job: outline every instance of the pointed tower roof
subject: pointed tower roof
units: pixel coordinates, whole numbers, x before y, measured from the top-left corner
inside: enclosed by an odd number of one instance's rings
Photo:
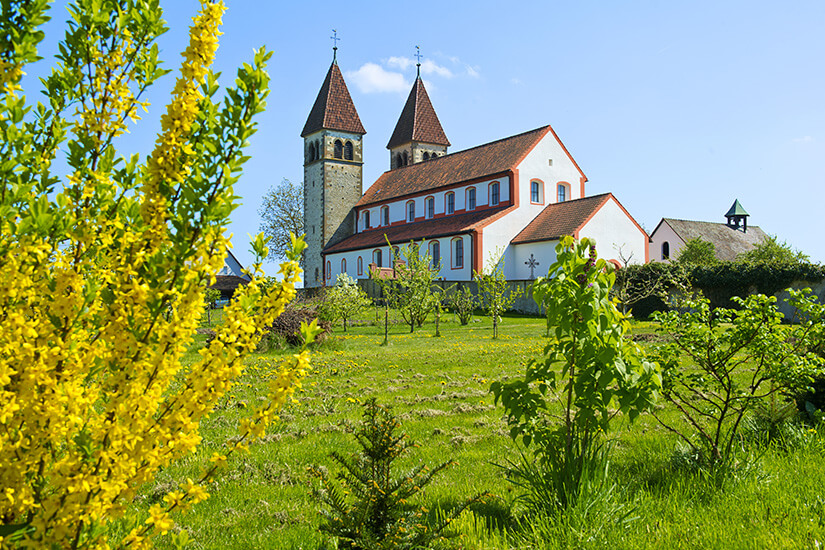
[[[328,72],[300,136],[304,137],[321,129],[329,129],[362,134],[366,133],[354,105],[336,60],[333,61]]]
[[[729,218],[736,216],[750,216],[741,205],[737,198],[725,216]]]
[[[429,98],[421,78],[417,77],[409,96],[386,148],[391,149],[402,144],[413,141],[445,146],[451,145],[445,134]]]

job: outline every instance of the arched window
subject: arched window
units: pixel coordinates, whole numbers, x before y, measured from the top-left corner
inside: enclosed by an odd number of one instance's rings
[[[319,140],[315,140],[315,145],[314,160],[318,160],[323,157],[323,152],[321,146],[321,144]]]
[[[344,156],[345,160],[353,160],[353,146],[352,142],[348,141],[347,141],[344,148]]]
[[[308,162],[311,162],[315,160],[315,146],[311,141],[308,148],[307,157]]]
[[[397,153],[395,159],[395,167],[397,168],[403,166],[403,159],[400,153]]]
[[[531,180],[531,202],[538,204],[544,204],[544,183],[539,180]]]
[[[381,207],[380,212],[380,216],[381,218],[380,222],[382,226],[388,226],[389,224],[389,209],[387,205]]]
[[[407,202],[407,222],[411,222],[415,221],[415,202],[411,200],[411,201]]]
[[[368,210],[364,210],[362,218],[363,216],[364,229],[369,229],[370,227],[370,211]]]
[[[425,152],[423,155],[423,160],[425,161],[429,160],[430,156],[428,152]]]
[[[334,158],[341,159],[343,156],[343,143],[339,140],[335,140],[334,145]]]
[[[403,165],[406,166],[408,165],[408,155],[406,151],[404,152],[403,153]]]
[[[494,182],[490,184],[489,204],[492,206],[498,205],[500,197],[499,188],[499,182]]]
[[[434,197],[429,197],[425,199],[425,206],[426,218],[431,219],[434,217]]]
[[[467,191],[467,210],[474,210],[476,207],[476,190],[474,187],[470,187]]]
[[[564,202],[569,199],[569,186],[564,183],[559,183],[557,186],[557,202]]]
[[[663,260],[665,260],[669,259],[670,254],[669,247],[669,242],[665,241],[664,241],[661,246],[661,255]]]
[[[448,192],[445,196],[445,210],[446,214],[453,214],[455,210],[455,194],[452,192]]]
[[[430,246],[431,265],[434,269],[438,269],[441,262],[440,245],[440,241],[431,241]]]
[[[373,251],[373,262],[378,268],[383,267],[382,262],[382,251],[379,249],[377,249]]]
[[[362,256],[359,255],[357,258],[357,275],[361,276],[362,274],[363,276],[363,260]]]
[[[315,270],[315,280],[316,282],[319,281],[319,268],[316,267]]]
[[[341,263],[341,273],[346,274],[347,272],[347,265],[346,258],[342,258]]]
[[[325,276],[326,280],[330,280],[331,278],[331,265],[330,261],[327,261],[326,264],[326,271]]]
[[[464,258],[463,241],[460,237],[454,239],[453,241],[452,269],[456,269],[463,268]]]

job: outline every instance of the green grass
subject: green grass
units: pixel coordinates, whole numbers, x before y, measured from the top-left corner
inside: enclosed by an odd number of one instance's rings
[[[611,468],[616,485],[610,497],[588,502],[561,519],[523,518],[515,501],[516,493],[495,464],[517,455],[502,419],[502,407],[496,407],[488,390],[492,381],[521,375],[528,360],[539,356],[545,343],[543,318],[505,317],[498,340],[491,340],[492,328],[488,317],[462,328],[447,314],[442,320],[442,338],[434,338],[432,322],[411,335],[403,324],[392,325],[389,346],[383,346],[383,310],[378,324],[372,311],[345,336],[339,331],[313,355],[314,369],[296,396],[299,401],[281,412],[281,419],[264,439],[252,445],[248,454],[236,456],[208,487],[211,497],[177,520],[193,539],[192,548],[333,548],[319,533],[317,505],[309,493],[313,481],[305,470],[312,464],[334,469],[329,452],[355,452],[356,445],[346,430],[360,420],[362,402],[371,397],[392,406],[405,431],[420,447],[411,451],[401,468],[422,462],[434,465],[452,457],[458,463],[427,487],[422,502],[433,511],[485,490],[498,496],[485,505],[464,513],[455,524],[463,534],[456,543],[465,548],[819,548],[825,544],[825,447],[821,433],[807,433],[799,447],[790,450],[746,448],[740,454],[749,466],[719,485],[677,458],[678,440],[647,415],[631,426],[619,422]],[[242,380],[202,426],[204,443],[196,455],[162,473],[133,505],[143,510],[173,487],[174,480],[196,477],[213,451],[220,450],[236,432],[239,418],[263,400],[273,364],[289,349],[251,356]],[[637,323],[634,333],[654,333],[652,323]],[[167,538],[160,538],[157,547],[171,547]]]

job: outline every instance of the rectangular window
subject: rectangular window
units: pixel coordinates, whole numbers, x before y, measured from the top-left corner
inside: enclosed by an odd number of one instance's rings
[[[463,240],[459,239],[454,242],[455,253],[454,258],[455,268],[462,268],[463,266],[464,255],[463,252]]]
[[[382,218],[381,223],[384,227],[389,225],[389,210],[387,206],[383,206],[381,212],[381,216]]]
[[[470,188],[467,193],[467,204],[468,202],[467,209],[470,210],[474,210],[476,207],[476,192],[475,188]]]
[[[446,197],[447,198],[446,213],[450,214],[454,213],[455,207],[455,194],[453,193],[448,193]]]
[[[491,189],[491,195],[490,204],[493,205],[497,205],[499,202],[499,185],[497,182],[492,184]]]
[[[408,222],[413,222],[415,219],[415,203],[412,201],[410,201],[407,206],[408,210],[408,214],[407,218]]]
[[[566,199],[566,186],[559,184],[558,187],[558,193],[557,202],[564,202]]]
[[[428,198],[427,201],[427,218],[431,219],[432,218],[434,217],[434,199],[432,198]]]
[[[431,248],[432,252],[431,254],[432,264],[432,268],[438,268],[441,261],[440,254],[440,244],[438,241],[434,241]]]

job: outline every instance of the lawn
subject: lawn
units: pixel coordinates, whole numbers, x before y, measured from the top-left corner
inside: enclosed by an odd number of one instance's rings
[[[248,454],[233,456],[228,465],[209,485],[210,498],[179,519],[177,529],[187,531],[193,548],[335,548],[318,530],[319,506],[310,493],[315,480],[306,472],[310,465],[335,470],[329,452],[353,453],[357,447],[348,430],[360,421],[363,401],[373,397],[392,408],[404,430],[418,445],[404,460],[403,469],[424,462],[432,467],[450,458],[457,463],[428,486],[419,501],[431,510],[448,507],[473,494],[489,490],[495,497],[463,514],[455,524],[461,533],[454,543],[464,548],[821,548],[825,540],[825,445],[822,432],[799,427],[793,445],[777,446],[742,445],[738,469],[719,484],[694,468],[675,437],[646,414],[631,426],[622,421],[613,435],[614,459],[611,468],[616,485],[609,496],[556,520],[531,520],[523,516],[515,489],[497,465],[519,454],[489,391],[491,382],[521,375],[528,360],[539,356],[545,343],[543,318],[504,317],[499,338],[493,341],[490,318],[480,317],[464,328],[449,317],[442,320],[440,339],[433,337],[434,327],[430,322],[413,334],[402,323],[391,326],[389,346],[382,346],[383,326],[371,312],[345,335],[340,328],[313,355],[313,371],[268,436],[252,445]],[[265,399],[265,383],[278,359],[291,350],[277,349],[248,357],[246,373],[232,392],[202,426],[203,444],[196,456],[162,473],[134,504],[144,509],[174,487],[175,480],[196,477],[213,451],[221,450],[237,431],[238,421],[247,409]],[[634,335],[656,332],[652,323],[634,323]],[[157,546],[173,548],[171,537],[162,537]],[[673,414],[660,405],[662,414]]]

